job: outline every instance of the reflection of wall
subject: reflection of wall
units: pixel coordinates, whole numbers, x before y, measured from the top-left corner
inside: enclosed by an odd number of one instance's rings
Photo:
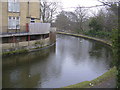
[[[29,66],[25,68],[24,68],[21,73],[20,77],[18,77],[19,79],[18,83],[23,85],[20,86],[27,88],[32,88],[37,86],[39,80],[41,79],[40,74],[41,73],[36,73],[35,75],[31,75],[30,72],[30,68],[32,67]],[[15,83],[16,83],[16,82],[15,81]]]
[[[3,77],[3,86],[1,87],[6,88],[12,88],[10,87],[15,88],[32,88],[37,86],[38,82],[40,79],[40,74],[38,73],[35,75],[30,75],[30,67],[29,66],[27,67],[23,69],[23,68],[20,70],[19,70],[12,72],[7,73],[5,72],[2,73],[3,75],[2,79]]]
[[[62,66],[61,68],[62,63],[57,61],[63,61],[61,60],[54,60],[56,59],[55,52],[55,47],[53,47],[48,50],[48,51],[46,50],[38,52],[34,52],[29,54],[24,55],[20,55],[19,58],[16,56],[10,58],[2,59],[5,61],[9,61],[13,59],[16,59],[13,61],[15,61],[13,66],[11,67],[10,65],[7,69],[8,64],[7,66],[3,65],[4,66],[3,69],[3,87],[26,87],[30,88],[41,87],[41,83],[47,81],[49,81],[50,77],[48,76],[52,76],[51,79],[52,77],[57,78],[58,74],[60,74],[61,70]],[[23,61],[26,61],[22,63],[26,63],[24,64],[19,64]],[[16,78],[15,77],[18,79],[14,80],[15,79],[12,80],[11,78]],[[6,70],[11,70],[12,73],[11,73],[8,71]],[[41,55],[41,54],[45,54],[46,55]],[[14,63],[9,63],[12,64]],[[4,64],[6,64],[5,62]],[[7,72],[9,73],[6,73]],[[37,86],[38,85],[40,86]]]
[[[55,48],[57,47],[53,46],[47,49],[41,50],[37,52],[32,52],[27,54],[23,54],[12,56],[14,55],[7,57],[3,57],[3,59],[2,63],[3,67],[14,66],[25,64],[27,64],[29,61],[34,62],[35,62],[41,59],[42,61],[44,58],[48,58],[49,55],[53,53],[55,53]]]

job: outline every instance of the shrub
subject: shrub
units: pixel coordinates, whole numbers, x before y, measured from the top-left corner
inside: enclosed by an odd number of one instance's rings
[[[110,39],[111,37],[111,32],[99,31],[94,30],[90,30],[86,32],[83,33],[86,35],[87,35],[100,38],[105,38]]]
[[[112,32],[112,40],[113,52],[114,56],[113,54],[114,58],[114,62],[117,68],[117,85],[119,89],[120,87],[120,59],[119,61],[120,55],[120,43],[119,38],[120,40],[120,34],[118,30],[119,29],[114,29]]]

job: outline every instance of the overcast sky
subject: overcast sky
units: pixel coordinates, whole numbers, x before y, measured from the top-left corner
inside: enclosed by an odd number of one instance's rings
[[[58,0],[61,1],[64,8],[73,7],[77,7],[78,5],[83,6],[87,6],[85,7],[90,6],[101,5],[101,3],[96,0]]]
[[[61,2],[62,6],[63,6],[64,10],[73,10],[73,9],[69,7],[77,7],[78,5],[83,6],[87,6],[85,7],[90,6],[101,5],[101,3],[96,0],[48,0],[50,1],[54,1]]]
[[[67,11],[74,11],[75,9],[76,8],[72,8],[70,7],[75,7],[80,6],[87,7],[91,6],[102,5],[102,3],[101,3],[97,0],[48,0],[46,1],[51,1],[55,2],[56,1],[61,3],[62,9],[62,10]],[[100,7],[99,7],[95,7],[97,8],[93,8],[89,9],[89,12],[88,13],[92,15],[93,13],[97,14],[99,8],[100,10]],[[44,1],[45,0],[43,0],[43,1]],[[61,11],[61,10],[60,9],[60,11]]]

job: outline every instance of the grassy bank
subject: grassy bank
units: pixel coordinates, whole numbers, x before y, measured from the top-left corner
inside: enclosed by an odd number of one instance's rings
[[[47,45],[39,47],[36,46],[35,48],[23,49],[16,50],[12,51],[4,52],[1,53],[2,56],[6,56],[18,54],[26,53],[31,52],[38,51],[42,49],[46,49],[56,44],[54,43],[50,45]]]
[[[3,56],[13,55],[17,54],[26,53],[29,51],[26,49],[20,49],[22,50],[17,50],[13,51],[5,52],[2,53]]]

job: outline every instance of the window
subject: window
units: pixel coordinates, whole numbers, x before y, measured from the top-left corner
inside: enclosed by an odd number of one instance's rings
[[[12,9],[13,5],[13,1],[12,0],[8,0],[8,11],[14,11]]]
[[[16,18],[14,17],[13,16],[11,21],[12,25],[12,29],[16,29]]]
[[[12,24],[11,19],[12,21],[12,17],[10,16],[9,15],[8,22],[8,29],[11,29]]]
[[[19,17],[15,17],[9,16],[8,19],[8,29],[20,29],[20,18]]]
[[[35,19],[33,18],[31,18],[31,23],[35,23]]]
[[[20,4],[18,0],[15,0],[14,6],[15,8],[15,12],[19,12],[20,10]]]
[[[20,18],[18,16],[16,19],[16,23],[17,29],[20,29]]]
[[[8,11],[11,12],[20,12],[20,4],[18,0],[8,0]]]

